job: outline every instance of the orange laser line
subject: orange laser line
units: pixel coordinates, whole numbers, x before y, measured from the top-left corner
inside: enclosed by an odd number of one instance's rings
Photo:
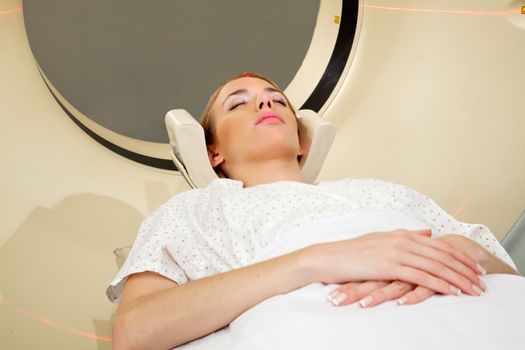
[[[107,342],[112,342],[112,338],[101,336],[83,331],[63,325],[27,310],[15,304],[4,299],[0,299],[0,305],[5,305],[14,311],[29,318],[35,319],[44,325],[63,331],[64,331],[84,337]]]
[[[436,9],[412,8],[393,7],[374,5],[364,5],[365,8],[369,8],[376,9],[396,11],[407,12],[430,13],[448,14],[468,16],[505,16],[517,14],[521,14],[519,9],[514,10],[492,11],[466,10],[458,10]]]
[[[0,9],[0,15],[9,14],[14,13],[21,12],[23,9],[22,5],[16,7],[8,9]]]

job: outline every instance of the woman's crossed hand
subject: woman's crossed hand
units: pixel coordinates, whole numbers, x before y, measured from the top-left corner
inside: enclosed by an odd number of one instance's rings
[[[413,304],[426,299],[436,293],[459,295],[462,291],[467,294],[476,296],[481,294],[485,287],[478,275],[484,274],[483,268],[462,251],[443,241],[430,238],[430,230],[414,231],[399,230],[391,232],[368,234],[353,240],[325,243],[317,245],[317,261],[321,266],[322,276],[321,281],[325,283],[344,283],[327,297],[335,305],[345,305],[358,301],[364,307],[374,306],[388,300],[397,299],[399,304]]]
[[[346,283],[333,291],[328,295],[328,299],[334,306],[342,306],[352,304],[359,301],[360,307],[372,307],[387,301],[396,299],[399,305],[406,305],[418,303],[427,299],[436,293],[435,291],[424,287],[414,285],[410,283],[399,281],[388,282],[376,281],[369,281],[365,282],[352,282]]]

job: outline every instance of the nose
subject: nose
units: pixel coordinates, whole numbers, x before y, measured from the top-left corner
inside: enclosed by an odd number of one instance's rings
[[[256,102],[256,106],[258,111],[260,110],[267,109],[272,109],[273,105],[273,102],[269,96],[265,93],[261,93],[258,97]]]

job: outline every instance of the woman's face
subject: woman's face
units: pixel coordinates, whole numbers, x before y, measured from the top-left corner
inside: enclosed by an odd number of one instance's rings
[[[299,142],[297,121],[283,93],[273,87],[269,82],[253,77],[243,77],[227,83],[220,92],[211,110],[215,127],[214,142],[209,147],[210,160],[213,167],[221,164],[221,168],[228,174],[228,168],[243,163],[261,160],[290,158],[295,159],[302,153]]]

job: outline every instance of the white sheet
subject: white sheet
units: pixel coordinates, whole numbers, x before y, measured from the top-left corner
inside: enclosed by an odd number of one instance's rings
[[[400,307],[392,301],[366,310],[354,305],[336,308],[326,301],[326,295],[337,286],[316,283],[284,295],[279,295],[266,300],[239,316],[227,328],[181,347],[185,350],[219,349],[324,349],[328,348],[385,349],[498,349],[525,349],[525,278],[511,275],[490,275],[483,278],[488,290],[482,297],[460,296],[435,296],[419,304]],[[290,232],[272,243],[257,260],[264,260],[318,242],[352,238],[367,232],[392,230],[401,227],[411,229],[423,228],[420,224],[396,212],[372,212],[356,213],[343,217],[313,224],[306,228]]]

